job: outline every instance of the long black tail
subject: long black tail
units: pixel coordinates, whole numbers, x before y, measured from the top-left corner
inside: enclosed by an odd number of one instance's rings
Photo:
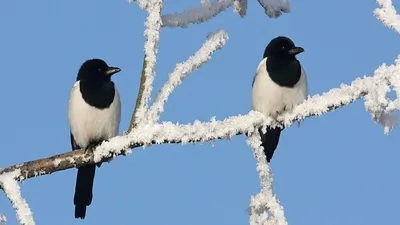
[[[93,186],[96,167],[95,163],[94,165],[89,165],[81,167],[78,168],[75,191],[74,199],[75,209],[75,218],[79,218],[84,219],[86,214],[86,207],[90,205],[92,201],[93,194],[92,193]]]
[[[267,127],[267,133],[263,134],[260,127],[259,131],[261,136],[261,140],[262,142],[261,146],[263,146],[265,155],[266,155],[267,162],[271,162],[269,161],[271,160],[279,142],[279,140],[282,129],[278,127],[274,128],[271,128]]]

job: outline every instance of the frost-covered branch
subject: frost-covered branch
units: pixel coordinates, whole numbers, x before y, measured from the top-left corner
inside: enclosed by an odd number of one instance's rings
[[[202,4],[201,6],[192,8],[185,11],[181,13],[167,14],[162,16],[162,22],[163,26],[171,27],[179,27],[186,28],[188,24],[197,24],[202,23],[209,20],[217,15],[221,12],[232,6],[234,0],[214,0],[214,2],[210,4]]]
[[[273,191],[273,179],[269,163],[267,163],[263,149],[260,145],[261,143],[261,138],[259,133],[254,133],[248,137],[247,143],[253,150],[254,156],[257,161],[257,170],[259,174],[261,187],[261,192],[254,196],[251,196],[250,205],[250,225],[268,224],[269,225],[287,225],[287,222],[284,213],[283,207],[281,206],[277,197]]]
[[[248,4],[248,0],[234,0],[234,12],[238,13],[241,17],[244,17],[246,15],[247,11]]]
[[[99,162],[105,162],[118,155],[131,153],[131,148],[156,144],[169,143],[187,143],[204,142],[222,139],[228,139],[236,135],[252,133],[259,127],[264,125],[279,126],[283,125],[287,127],[291,125],[298,120],[302,120],[308,117],[321,115],[338,108],[343,107],[357,100],[365,97],[380,88],[390,87],[394,87],[394,90],[400,90],[400,60],[398,59],[393,65],[389,66],[383,65],[376,70],[374,76],[370,77],[358,78],[349,85],[342,84],[340,88],[335,88],[321,95],[314,95],[298,106],[291,112],[285,113],[278,117],[278,121],[275,121],[270,118],[266,118],[260,113],[252,111],[245,115],[232,116],[223,120],[215,120],[215,118],[208,122],[195,121],[195,122],[183,125],[170,122],[166,122],[154,124],[140,124],[128,134],[116,137],[104,142],[94,150],[94,153],[82,149],[50,157],[12,166],[3,170],[0,174],[13,171],[17,169],[21,171],[20,180],[71,168]],[[397,99],[393,104],[389,104],[381,109],[384,111],[393,107],[400,109]],[[388,81],[378,84],[384,77]]]
[[[181,13],[167,14],[162,16],[162,26],[171,27],[171,28],[176,27],[186,28],[190,24],[199,24],[207,21],[211,19],[227,9],[233,5],[234,7],[234,12],[238,13],[241,17],[245,16],[247,12],[248,0],[215,0],[211,3],[208,2],[196,7],[188,9]],[[271,18],[276,18],[280,16],[283,12],[288,13],[290,10],[290,5],[289,0],[257,0],[264,9],[266,14]]]
[[[7,220],[5,216],[4,215],[0,213],[0,225],[6,225]]]
[[[393,29],[394,30],[398,33],[400,34],[400,17],[397,13],[392,3],[392,0],[377,0],[377,2],[380,6],[382,8],[378,8],[374,10],[375,16],[386,26]]]
[[[395,92],[396,91],[400,90],[398,77],[400,72],[400,54],[393,65],[387,66],[384,64],[377,69],[374,73],[374,76],[370,77],[358,78],[351,83],[351,85],[346,85],[342,84],[340,88],[335,88],[322,95],[316,95],[307,99],[307,101],[295,108],[292,112],[284,114],[277,119],[286,126],[291,125],[294,120],[302,120],[310,115],[321,115],[335,108],[341,107],[361,98],[366,97],[366,107],[368,111],[373,112],[374,115],[379,115],[385,112],[400,109],[398,105],[392,104],[391,105],[386,96],[386,92],[390,91],[390,87],[394,87]],[[391,129],[394,124],[387,124],[386,129]]]
[[[161,114],[164,110],[164,105],[170,95],[177,86],[180,85],[185,77],[202,66],[205,63],[210,60],[213,53],[223,47],[228,39],[228,36],[226,32],[222,30],[220,30],[215,33],[211,34],[201,48],[192,56],[188,60],[183,63],[178,64],[173,72],[169,76],[168,80],[161,89],[156,98],[154,103],[151,107],[148,113],[149,121],[151,123],[157,122]]]
[[[258,0],[259,4],[263,7],[268,17],[273,18],[277,18],[277,17],[281,16],[282,12],[286,13],[290,12],[290,5],[289,0]]]
[[[163,0],[155,0],[149,1],[141,0],[136,2],[148,11],[148,16],[146,20],[145,25],[147,28],[144,33],[146,37],[146,42],[144,46],[144,57],[143,68],[138,97],[133,115],[131,121],[129,131],[133,129],[136,125],[138,123],[145,119],[145,113],[148,107],[148,102],[149,102],[155,76],[155,70],[157,57],[157,52],[159,39],[159,35],[162,22],[161,19],[161,13],[163,5]]]
[[[14,178],[17,177],[20,172],[19,170],[16,170],[10,173],[2,173],[0,176],[0,187],[5,193],[7,197],[11,202],[15,211],[16,211],[17,218],[20,224],[23,225],[35,225],[35,222],[33,218],[32,213],[27,202],[23,199],[21,195],[20,188],[17,182]],[[0,218],[0,223],[2,219],[3,218]]]

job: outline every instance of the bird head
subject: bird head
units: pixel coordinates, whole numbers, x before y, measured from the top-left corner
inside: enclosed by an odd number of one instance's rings
[[[264,58],[267,57],[291,58],[295,58],[296,55],[300,53],[304,52],[304,48],[296,46],[290,38],[282,36],[280,36],[271,40],[269,44],[267,46],[264,52]]]
[[[107,64],[104,60],[98,59],[91,59],[86,61],[81,65],[81,66],[78,73],[77,80],[84,80],[109,81],[111,78],[111,76],[121,71],[121,69],[117,67],[112,67],[107,65]]]

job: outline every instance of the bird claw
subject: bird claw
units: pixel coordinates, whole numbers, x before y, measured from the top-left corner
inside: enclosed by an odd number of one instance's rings
[[[98,144],[90,144],[92,145],[88,145],[85,149],[85,154],[89,153],[93,153],[97,145]],[[99,169],[101,167],[102,163],[103,162],[98,162],[100,163],[96,163],[96,165]]]
[[[89,153],[93,153],[96,146],[94,145],[88,145],[85,149],[85,154]]]

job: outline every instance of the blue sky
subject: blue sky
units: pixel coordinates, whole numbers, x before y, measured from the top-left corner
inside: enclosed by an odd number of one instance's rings
[[[121,1],[53,1],[4,1],[0,3],[0,55],[2,84],[0,90],[2,104],[0,121],[1,149],[0,167],[70,151],[69,131],[67,112],[69,92],[81,62],[92,57],[104,58],[110,65],[119,66],[123,71],[113,78],[122,97],[122,116],[120,133],[127,129],[136,98],[141,69],[143,53],[145,13],[136,5]],[[192,25],[187,28],[163,29],[161,34],[155,91],[163,84],[177,63],[185,60],[200,47],[209,32],[222,28],[228,32],[230,38],[224,49],[216,53],[211,61],[193,74],[171,95],[161,119],[184,123],[216,116],[218,120],[231,115],[244,114],[250,110],[251,84],[254,73],[266,45],[274,36],[283,35],[291,37],[296,44],[306,49],[299,57],[308,75],[310,95],[321,93],[365,75],[370,75],[383,62],[391,64],[400,51],[400,40],[397,34],[383,26],[373,15],[376,1],[292,1],[292,12],[277,19],[269,19],[255,0],[250,0],[247,17],[242,19],[230,9],[205,24]],[[259,183],[255,159],[243,136],[238,136],[229,141],[218,141],[213,148],[210,143],[199,145],[166,145],[134,150],[133,155],[118,158],[97,170],[94,191],[94,198],[84,221],[74,219],[73,195],[76,176],[76,168],[29,180],[21,184],[23,195],[31,206],[37,223],[64,225],[77,224],[206,225],[237,225],[248,224],[247,210],[250,195],[258,193]],[[388,136],[384,136],[382,127],[375,124],[365,110],[362,100],[353,104],[320,117],[306,119],[299,128],[293,126],[285,130],[271,164],[275,177],[274,189],[285,209],[285,214],[289,224],[302,225],[399,224],[398,211],[400,204],[399,157],[399,126]],[[183,11],[186,7],[197,5],[200,1],[166,0],[164,13]],[[8,225],[17,224],[11,205],[4,195],[0,195],[0,211],[8,217]]]

